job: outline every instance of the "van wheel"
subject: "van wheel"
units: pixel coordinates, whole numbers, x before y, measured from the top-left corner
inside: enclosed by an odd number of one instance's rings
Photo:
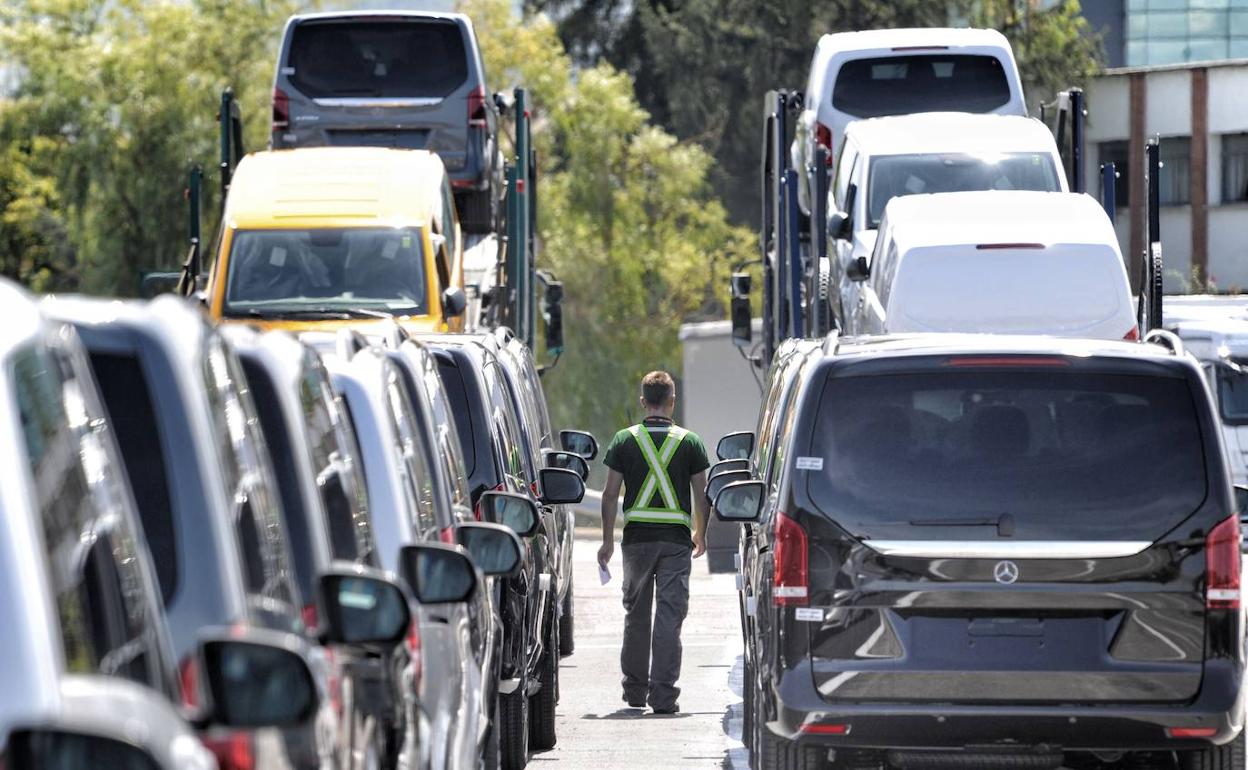
[[[1180,756],[1180,764],[1183,770],[1242,770],[1245,766],[1245,735],[1242,731],[1237,737],[1227,744],[1197,751],[1182,752]]]
[[[494,232],[496,228],[497,208],[493,187],[484,190],[467,192],[456,196],[456,202],[459,214],[461,227],[465,233],[475,233],[486,234]]]
[[[743,686],[743,702],[742,740],[750,756],[753,765],[754,743],[753,739],[754,719],[754,681],[753,668],[747,653],[744,657]]]
[[[501,713],[500,702],[500,696],[496,694],[493,707],[490,712],[490,725],[480,765],[484,770],[499,770],[500,764],[500,739],[499,735],[501,728],[499,718]]]
[[[558,653],[557,624],[552,619],[546,645],[539,666],[541,689],[530,698],[529,713],[529,741],[535,752],[551,749],[556,745],[555,714],[557,699]]]
[[[568,577],[569,583],[562,605],[562,613],[559,619],[559,656],[564,657],[572,656],[575,648],[574,639],[574,611],[573,590],[574,586],[571,576]]]
[[[498,718],[495,727],[501,731],[499,735],[501,770],[522,770],[527,764],[529,744],[529,716],[528,711],[529,699],[525,693],[528,677],[521,679],[520,686],[514,692],[500,696]]]

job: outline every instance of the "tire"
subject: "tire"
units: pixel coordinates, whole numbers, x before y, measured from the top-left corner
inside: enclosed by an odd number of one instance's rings
[[[520,686],[512,693],[500,696],[498,713],[494,729],[499,730],[500,761],[500,770],[522,770],[527,764],[529,745],[529,716],[528,712],[529,700],[525,694],[526,680],[522,679]]]
[[[1244,770],[1246,753],[1245,746],[1245,736],[1242,731],[1235,739],[1225,745],[1213,747],[1204,750],[1184,752],[1180,754],[1180,767],[1184,770]]]
[[[539,675],[541,687],[530,699],[529,710],[529,744],[534,751],[542,751],[552,749],[556,744],[555,714],[558,695],[558,651],[557,624],[552,620],[543,655],[539,665]]]
[[[744,658],[743,689],[743,707],[742,740],[750,756],[751,764],[754,765],[754,737],[753,733],[755,720],[754,709],[755,700],[754,691],[755,687],[753,669],[748,654]]]
[[[575,651],[574,634],[574,604],[573,593],[574,585],[569,574],[569,584],[562,605],[562,614],[559,620],[559,656],[565,657],[571,656]]]
[[[500,697],[496,695],[491,713],[489,730],[480,765],[483,770],[499,770],[501,761],[500,750],[500,728],[499,717],[501,712]]]
[[[491,233],[496,231],[497,217],[497,209],[493,186],[484,190],[467,192],[456,196],[456,201],[462,230],[466,233]]]

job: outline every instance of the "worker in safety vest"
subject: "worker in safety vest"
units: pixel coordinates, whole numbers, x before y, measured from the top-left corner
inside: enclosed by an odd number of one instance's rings
[[[621,655],[623,697],[630,707],[644,708],[647,702],[656,714],[676,714],[681,658],[680,630],[688,610],[691,560],[704,554],[708,509],[704,494],[708,456],[699,436],[674,424],[672,417],[676,401],[675,384],[668,372],[656,371],[643,377],[640,403],[646,414],[642,422],[617,433],[605,452],[604,462],[609,471],[602,498],[603,543],[597,557],[604,569],[614,553],[614,529],[620,488],[624,486],[623,577],[623,603],[627,613]]]

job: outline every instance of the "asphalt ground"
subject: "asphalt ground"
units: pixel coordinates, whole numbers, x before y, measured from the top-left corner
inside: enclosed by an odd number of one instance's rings
[[[557,710],[557,746],[552,750],[533,755],[530,766],[604,770],[648,768],[724,768],[745,770],[749,765],[741,741],[741,639],[734,577],[730,574],[708,575],[704,558],[695,560],[690,581],[690,610],[682,631],[683,656],[678,715],[655,715],[646,709],[631,709],[621,699],[619,656],[624,617],[621,595],[622,562],[618,545],[611,564],[612,580],[601,586],[595,559],[599,540],[588,531],[579,531],[574,554],[575,654],[561,661],[560,700]]]

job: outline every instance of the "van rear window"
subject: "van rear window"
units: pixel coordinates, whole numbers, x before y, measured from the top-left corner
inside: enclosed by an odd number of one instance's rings
[[[397,19],[370,21],[317,21],[301,23],[294,28],[287,65],[291,83],[305,95],[315,98],[439,98],[448,96],[468,79],[468,61],[462,33],[458,25],[450,21]]]
[[[860,59],[845,62],[838,72],[832,95],[834,109],[859,118],[899,115],[921,112],[950,111],[986,113],[1002,107],[1010,101],[1010,86],[1000,59],[987,55],[927,54]]]
[[[1196,406],[1186,381],[1180,378],[1071,371],[1068,367],[988,368],[977,366],[961,370],[949,366],[929,372],[829,378],[824,386],[813,428],[810,453],[823,459],[823,471],[809,473],[808,489],[815,507],[855,535],[864,538],[918,540],[996,539],[1003,516],[1016,540],[1135,540],[1160,537],[1194,513],[1206,498],[1207,482],[1204,450]]]

